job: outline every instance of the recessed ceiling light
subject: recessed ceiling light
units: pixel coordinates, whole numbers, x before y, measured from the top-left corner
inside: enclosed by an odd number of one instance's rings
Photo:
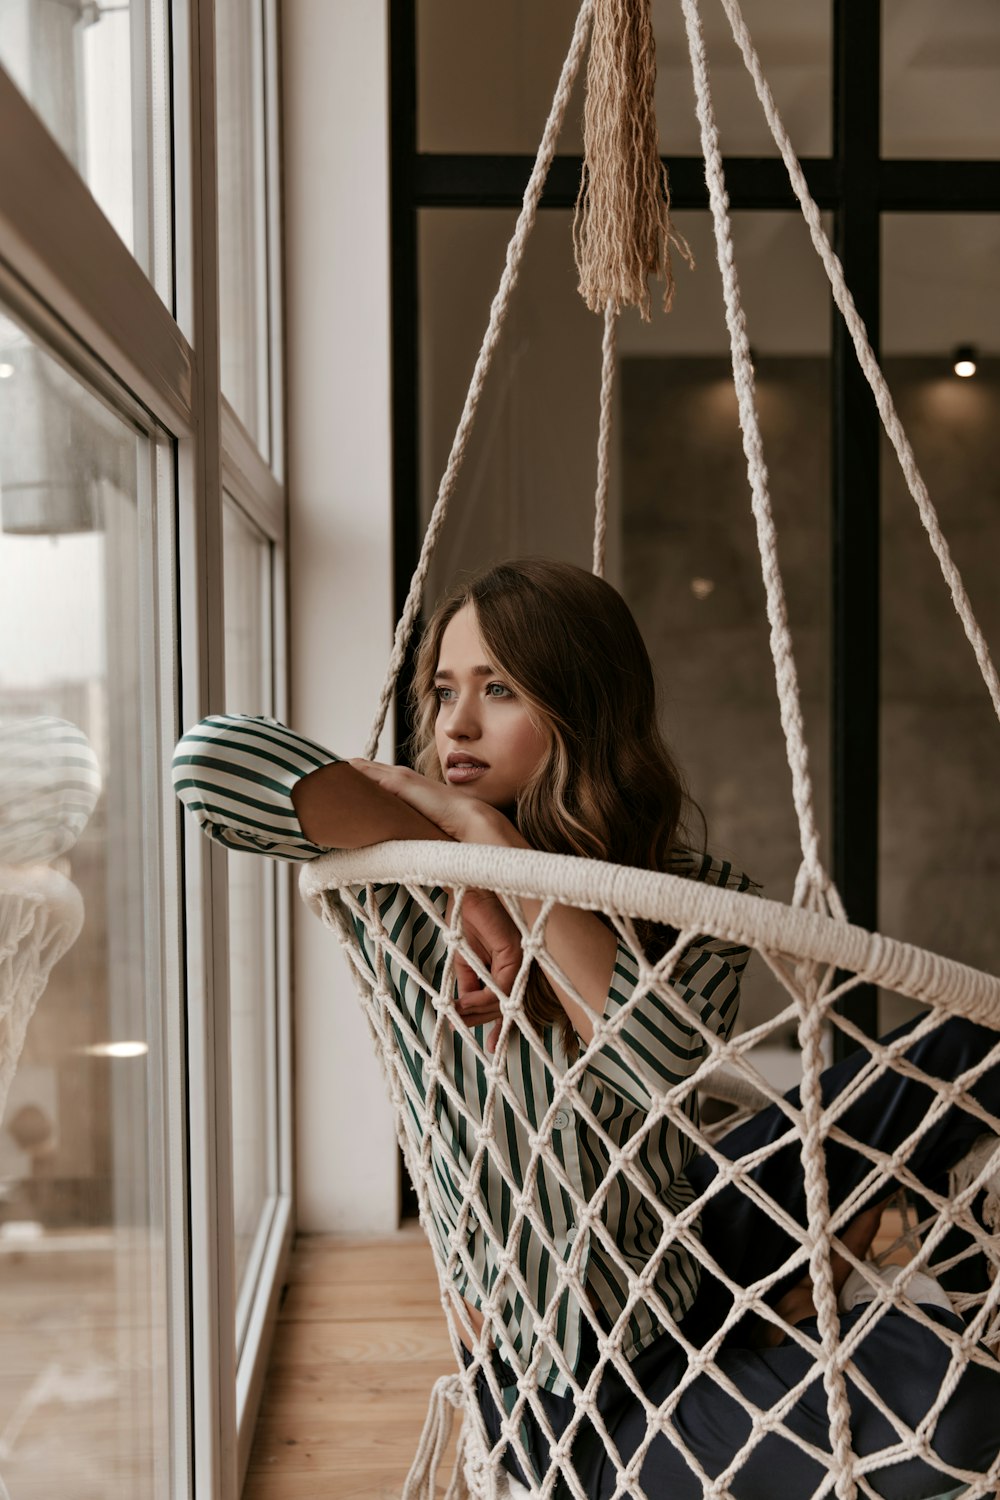
[[[977,351],[974,345],[964,344],[956,347],[952,356],[954,373],[958,376],[964,378],[970,378],[976,374],[977,364]]]
[[[710,579],[702,577],[696,577],[691,580],[690,588],[692,593],[698,600],[703,600],[710,596],[715,587],[714,581]]]
[[[0,379],[7,379],[13,376],[15,372],[15,368],[11,363],[0,363]]]

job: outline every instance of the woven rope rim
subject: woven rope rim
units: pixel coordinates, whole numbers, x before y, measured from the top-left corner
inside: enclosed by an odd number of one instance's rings
[[[392,841],[360,850],[333,852],[306,864],[300,874],[300,893],[317,915],[322,915],[324,895],[341,887],[394,882],[406,885],[487,888],[499,895],[549,900],[587,910],[610,910],[809,961],[845,968],[865,980],[926,1004],[945,1005],[971,1019],[1000,1028],[1000,978],[932,952],[834,918],[753,895],[705,885],[692,879],[573,856],[436,841]]]

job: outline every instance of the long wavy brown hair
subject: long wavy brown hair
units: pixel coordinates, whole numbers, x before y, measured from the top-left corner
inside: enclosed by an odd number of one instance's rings
[[[691,845],[690,823],[700,824],[703,847],[705,825],[658,727],[654,673],[641,634],[625,601],[609,583],[571,564],[541,559],[508,561],[472,576],[444,597],[425,628],[417,656],[411,696],[413,765],[431,779],[443,779],[433,738],[438,702],[434,686],[442,636],[449,622],[465,605],[472,605],[490,662],[505,679],[549,738],[550,751],[508,811],[528,843],[537,850],[590,857],[648,869],[665,870],[675,844]],[[537,968],[528,981],[525,1009],[534,1025],[564,1024],[568,1035],[568,1019],[544,975]],[[648,953],[657,957],[673,938],[666,929],[636,924]]]

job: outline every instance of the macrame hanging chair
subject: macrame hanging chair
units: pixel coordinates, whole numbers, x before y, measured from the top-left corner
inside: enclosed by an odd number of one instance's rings
[[[78,938],[84,921],[83,898],[74,883],[51,864],[72,849],[94,811],[101,785],[100,769],[92,748],[78,727],[55,717],[39,716],[0,724],[0,1124],[30,1023],[53,969]]]
[[[745,1114],[780,1098],[754,1064],[754,1048],[794,1020],[803,1057],[800,1105],[781,1105],[804,1163],[807,1222],[788,1226],[796,1244],[784,1268],[811,1274],[819,1327],[809,1373],[779,1408],[755,1409],[712,1362],[730,1323],[750,1310],[768,1320],[767,1294],[777,1275],[746,1289],[730,1283],[731,1319],[701,1348],[676,1335],[688,1356],[689,1372],[662,1408],[647,1407],[648,1437],[664,1431],[708,1496],[723,1500],[759,1440],[776,1429],[810,1455],[823,1475],[815,1494],[876,1496],[875,1470],[932,1452],[936,1419],[962,1371],[975,1362],[991,1364],[1000,1339],[1000,1247],[982,1224],[1000,1228],[1000,1124],[955,1084],[923,1079],[937,1093],[925,1129],[958,1097],[982,1118],[980,1143],[952,1173],[948,1193],[931,1194],[908,1173],[906,1153],[872,1158],[869,1178],[851,1202],[831,1216],[822,1146],[837,1135],[838,1106],[824,1106],[819,1086],[824,1034],[836,1003],[861,984],[876,985],[929,1007],[909,1041],[956,1015],[997,1031],[997,1045],[977,1072],[1000,1061],[1000,979],[851,924],[821,860],[794,658],[787,620],[698,1],[680,0],[690,54],[770,629],[770,641],[803,858],[790,905],[663,874],[560,855],[442,843],[398,842],[319,858],[302,869],[301,893],[345,948],[395,1108],[399,1139],[433,1249],[458,1372],[438,1382],[403,1500],[431,1500],[456,1411],[463,1421],[447,1499],[495,1500],[528,1492],[501,1467],[507,1445],[538,1496],[585,1496],[569,1454],[575,1425],[587,1418],[601,1434],[620,1495],[645,1500],[639,1454],[625,1463],[593,1405],[596,1381],[607,1366],[629,1381],[621,1336],[632,1306],[644,1296],[671,1327],[649,1273],[676,1240],[698,1258],[697,1200],[676,1217],[649,1203],[662,1227],[660,1244],[642,1274],[618,1260],[630,1288],[629,1305],[611,1333],[594,1325],[600,1352],[597,1371],[582,1384],[567,1367],[553,1333],[554,1306],[535,1308],[536,1348],[519,1366],[500,1312],[506,1296],[532,1297],[518,1264],[518,1238],[524,1223],[545,1234],[531,1190],[533,1172],[511,1187],[513,1216],[506,1242],[476,1207],[483,1162],[505,1171],[496,1129],[502,1111],[525,1130],[535,1156],[559,1174],[552,1136],[562,1113],[587,1116],[578,1081],[594,1050],[613,1033],[647,994],[682,1008],[668,981],[686,946],[705,933],[755,949],[788,996],[782,1012],[752,1030],[723,1041],[688,1011],[686,1021],[704,1036],[703,1060],[677,1089],[659,1089],[636,1052],[628,1061],[651,1091],[650,1125],[668,1120],[717,1161],[716,1187],[741,1180],[740,1166],[720,1154],[686,1102],[693,1090],[725,1098]],[[367,751],[373,757],[418,612],[430,558],[445,518],[576,76],[593,28],[585,123],[586,166],[575,234],[582,293],[605,316],[593,571],[603,572],[616,321],[623,305],[648,310],[647,276],[669,271],[670,233],[652,109],[653,54],[647,0],[583,0],[402,617]],[[939,1397],[914,1430],[880,1402],[887,1426],[886,1449],[861,1461],[852,1448],[847,1383],[857,1379],[856,1342],[842,1344],[830,1247],[853,1211],[889,1181],[918,1189],[930,1216],[907,1229],[910,1260],[895,1281],[873,1279],[869,1322],[900,1306],[945,1341],[950,1359]],[[543,1055],[538,1036],[521,1015],[521,998],[532,961],[572,992],[546,949],[546,921],[556,903],[601,912],[639,960],[639,986],[614,1022],[595,1016],[595,1040],[566,1071],[550,1067],[552,1100],[543,1117],[531,1123],[507,1082],[504,1059],[514,1039]],[[1000,683],[882,375],[761,69],[736,0],[721,0],[876,402],[999,717]],[[706,1371],[745,1408],[749,1432],[724,1473],[709,1477],[670,1419],[684,1388]],[[520,928],[524,962],[509,995],[499,991],[467,939],[462,920],[463,893],[479,888],[500,895]],[[967,1331],[944,1329],[908,1292],[912,1278],[941,1263],[955,1228],[991,1268],[988,1290],[952,1296]],[[381,924],[374,887],[400,884],[447,939],[449,962],[436,989]],[[454,1005],[453,963],[459,955],[498,996],[503,1032],[493,1054],[465,1027]],[[454,1029],[475,1049],[481,1071],[481,1110],[474,1118],[451,1086],[443,1062],[444,1038]],[[553,1434],[537,1397],[541,1354],[560,1364],[573,1395],[575,1416],[566,1434]],[[389,965],[410,975],[435,1009],[434,1045],[416,1035],[388,980]],[[823,1388],[829,1421],[828,1441],[811,1444],[783,1421],[811,1381]],[[886,1069],[907,1072],[901,1044],[882,1048],[840,1015],[836,1023],[868,1053],[859,1083]],[[612,1257],[617,1251],[601,1220],[601,1193],[585,1202],[562,1175],[576,1220]],[[436,1168],[443,1160],[464,1196],[446,1243],[432,1227],[442,1196]],[[1000,1475],[969,1472],[934,1457],[948,1493],[994,1494]],[[522,1442],[520,1417],[529,1409],[551,1438],[548,1468],[535,1476]],[[681,936],[657,962],[646,958],[635,927],[647,922],[671,926]],[[435,1094],[468,1125],[468,1159],[459,1161],[432,1100]],[[460,1276],[474,1289],[486,1320],[481,1334],[470,1328],[451,1292]],[[503,1415],[499,1441],[488,1437],[475,1393],[480,1371]],[[477,1283],[467,1249],[472,1232],[489,1243],[497,1280]],[[610,1168],[649,1198],[630,1156],[603,1135]],[[513,1404],[505,1404],[489,1354],[493,1345],[518,1372]],[[559,1293],[568,1288],[588,1316],[578,1252],[560,1268]],[[445,888],[456,893],[448,918],[430,894]],[[523,899],[542,902],[536,922],[524,920]],[[475,1342],[471,1364],[463,1360],[460,1329]]]

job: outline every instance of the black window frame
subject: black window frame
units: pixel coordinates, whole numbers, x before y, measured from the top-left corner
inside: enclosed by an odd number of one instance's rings
[[[831,783],[832,872],[851,921],[874,931],[878,924],[880,731],[880,548],[881,542],[880,419],[842,318],[834,308],[831,351],[832,619],[831,644]],[[832,76],[832,154],[802,160],[807,183],[820,208],[833,214],[835,246],[876,355],[880,345],[881,221],[885,213],[1000,213],[1000,173],[994,160],[886,158],[881,153],[882,0],[831,0]],[[534,159],[524,155],[419,152],[416,0],[390,0],[391,262],[394,596],[398,616],[419,551],[419,276],[417,226],[419,210],[430,208],[511,208],[519,206]],[[727,187],[732,211],[797,211],[798,205],[780,157],[725,157]],[[675,210],[709,210],[702,158],[665,156]],[[578,156],[556,156],[541,199],[541,208],[570,208],[575,204],[582,163]],[[878,1032],[877,992],[868,985],[858,987],[837,1007],[870,1037]],[[402,674],[397,723],[405,740],[405,696],[410,673]],[[852,1049],[838,1028],[833,1039],[837,1057]]]

